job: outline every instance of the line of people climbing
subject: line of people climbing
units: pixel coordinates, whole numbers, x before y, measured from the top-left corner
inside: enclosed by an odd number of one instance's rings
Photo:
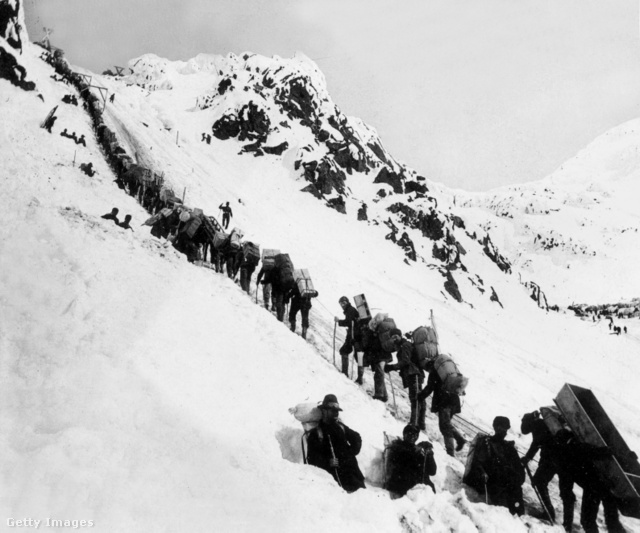
[[[463,482],[483,495],[487,504],[505,507],[515,516],[526,514],[522,488],[527,471],[544,510],[532,515],[555,525],[556,515],[547,487],[553,477],[558,474],[563,510],[563,526],[566,532],[572,532],[576,498],[573,490],[575,483],[583,489],[580,523],[585,533],[598,533],[597,518],[599,506],[603,504],[605,524],[609,533],[626,533],[619,519],[619,503],[608,488],[594,462],[603,457],[612,457],[613,453],[609,447],[596,447],[582,442],[569,428],[557,409],[543,419],[538,411],[525,414],[522,419],[521,430],[523,434],[533,434],[532,445],[523,457],[519,456],[514,441],[505,439],[512,426],[508,417],[496,416],[493,421],[493,435],[478,434],[472,443],[463,478]],[[367,487],[357,459],[362,447],[362,439],[359,433],[340,420],[341,407],[335,394],[327,394],[319,404],[300,404],[290,411],[302,423],[305,431],[303,442],[303,458],[305,463],[327,471],[341,488],[350,493]],[[404,427],[402,438],[391,439],[385,433],[385,448],[383,453],[384,475],[383,487],[388,490],[392,499],[400,498],[417,485],[426,485],[437,491],[430,477],[438,473],[432,443],[426,440],[418,443],[420,429],[411,423]],[[541,459],[535,475],[531,476],[528,464],[535,456],[541,450]]]
[[[354,308],[346,296],[339,300],[345,319],[335,318],[336,325],[347,328],[345,341],[340,349],[342,372],[348,375],[349,356],[352,352],[358,367],[356,382],[363,384],[364,367],[370,366],[374,374],[374,398],[384,402],[388,399],[384,377],[386,373],[398,371],[409,396],[411,415],[402,437],[389,442],[385,450],[386,466],[385,486],[394,497],[400,497],[417,484],[435,487],[430,479],[437,471],[432,444],[426,441],[417,443],[421,430],[426,428],[426,399],[432,395],[431,411],[437,414],[446,452],[452,456],[466,445],[466,439],[453,426],[451,420],[461,409],[460,400],[468,381],[460,372],[450,356],[439,353],[436,328],[423,326],[403,336],[393,320],[383,313],[371,317],[364,298]],[[577,483],[584,489],[581,522],[587,533],[598,531],[595,521],[599,505],[603,503],[607,527],[616,533],[625,532],[618,518],[617,502],[605,488],[592,461],[613,452],[609,449],[595,449],[581,442],[564,423],[555,433],[547,422],[550,416],[541,420],[538,412],[523,416],[521,432],[534,434],[532,446],[521,460],[513,442],[505,439],[510,426],[509,418],[499,416],[494,419],[494,436],[478,434],[471,445],[464,480],[471,486],[484,489],[488,503],[505,506],[514,514],[523,514],[522,484],[529,461],[541,450],[541,461],[532,480],[551,522],[556,518],[546,487],[555,473],[559,476],[564,509],[563,524],[569,532],[573,521],[573,484]],[[98,138],[117,177],[116,183],[139,201],[153,216],[146,222],[155,236],[168,238],[192,262],[205,261],[209,250],[213,268],[235,279],[239,272],[241,288],[250,294],[251,278],[260,260],[259,245],[242,241],[242,232],[235,227],[228,236],[223,230],[228,228],[232,213],[228,203],[221,207],[224,227],[200,210],[187,208],[160,179],[132,162],[103,122],[99,103],[82,78],[71,71],[63,58],[57,57],[53,65],[63,77],[77,87],[93,120]],[[340,421],[339,414],[342,410],[335,395],[328,394],[317,407],[313,426],[307,434],[306,462],[327,470],[347,492],[366,487],[356,459],[362,445],[360,435]],[[291,302],[288,318],[291,328],[295,332],[297,312],[302,316],[302,336],[306,338],[312,299],[318,295],[306,270],[295,271],[289,255],[275,250],[264,251],[256,288],[263,284],[264,307],[275,311],[278,320],[284,321],[286,303]],[[130,230],[130,214],[120,223],[116,207],[103,217]],[[394,352],[397,362],[392,364]]]

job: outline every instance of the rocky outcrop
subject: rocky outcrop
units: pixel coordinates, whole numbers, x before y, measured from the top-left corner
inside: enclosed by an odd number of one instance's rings
[[[2,0],[0,3],[0,78],[8,80],[11,84],[20,88],[26,91],[31,91],[35,89],[35,82],[27,80],[27,72],[21,60],[23,32],[24,33],[22,22],[23,16],[21,4],[21,0]]]

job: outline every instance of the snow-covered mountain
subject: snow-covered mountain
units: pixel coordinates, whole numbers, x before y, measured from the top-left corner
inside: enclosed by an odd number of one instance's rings
[[[7,3],[15,12],[1,28],[0,161],[3,207],[0,211],[0,487],[0,505],[12,519],[90,521],[97,531],[541,531],[554,530],[533,517],[513,518],[505,509],[486,506],[479,495],[461,484],[462,460],[445,455],[436,418],[429,416],[424,437],[434,442],[438,472],[434,479],[436,494],[424,486],[393,502],[381,487],[383,432],[398,435],[408,416],[407,398],[394,375],[397,410],[377,402],[333,367],[334,321],[340,296],[366,293],[370,306],[390,313],[404,332],[424,323],[433,308],[443,349],[452,354],[470,381],[460,421],[469,438],[499,414],[512,418],[511,434],[522,450],[530,441],[517,432],[521,415],[551,402],[565,381],[592,388],[632,448],[639,449],[637,371],[640,328],[630,320],[628,336],[611,336],[606,325],[539,310],[479,223],[463,219],[444,187],[419,178],[387,154],[373,130],[354,119],[342,118],[326,94],[320,72],[306,59],[200,56],[188,62],[171,62],[147,55],[132,62],[133,74],[119,78],[74,69],[108,91],[98,139],[96,125],[85,109],[103,109],[98,87],[82,95],[55,72],[42,48],[27,43],[19,0]],[[160,175],[186,204],[216,216],[220,202],[231,200],[234,224],[260,246],[289,252],[296,266],[309,268],[319,294],[313,305],[308,343],[293,333],[225,277],[190,264],[163,239],[154,238],[141,223],[150,215],[114,183],[116,177],[103,152],[105,127],[130,159]],[[358,458],[368,489],[347,496],[325,472],[301,464],[301,426],[287,411],[298,402],[320,400],[328,392],[339,396],[345,422],[363,436],[363,448]],[[133,233],[99,217],[115,206],[133,215]],[[416,262],[389,238],[390,222],[414,242]],[[307,100],[304,91],[313,96],[310,113],[318,123],[295,115]],[[58,118],[50,134],[39,125],[55,105]],[[86,137],[86,147],[60,135],[63,129]],[[463,301],[457,300],[443,287],[453,278]],[[525,486],[527,511],[536,509],[535,494]],[[89,178],[77,166],[92,161],[96,174]],[[368,203],[368,221],[357,220],[362,201]],[[61,102],[67,94],[78,97],[80,106]],[[314,184],[321,198],[300,190]],[[391,183],[375,179],[385,171]],[[373,388],[367,371],[364,389]],[[639,523],[625,518],[630,531]]]
[[[561,305],[576,303],[602,304],[629,301],[640,294],[640,277],[637,273],[640,256],[640,211],[637,206],[640,195],[640,120],[636,119],[621,125],[603,134],[551,175],[540,181],[507,187],[481,194],[455,193],[457,205],[465,208],[461,215],[466,220],[474,220],[490,233],[496,245],[523,277],[538,281],[552,301]]]

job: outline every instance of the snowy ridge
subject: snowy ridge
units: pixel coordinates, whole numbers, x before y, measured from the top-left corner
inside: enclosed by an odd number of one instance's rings
[[[640,121],[633,120],[606,132],[555,172],[541,181],[498,189],[488,193],[457,193],[458,205],[466,207],[461,213],[464,219],[478,222],[493,235],[499,248],[522,274],[539,282],[551,300],[562,305],[577,303],[599,304],[630,300],[640,294],[640,277],[636,275],[640,246],[640,216],[637,209],[637,199],[640,194]]]
[[[429,415],[427,435],[434,442],[439,470],[435,478],[437,495],[422,486],[394,502],[379,487],[382,431],[399,434],[403,424],[332,368],[331,334],[339,296],[366,293],[371,305],[390,312],[404,332],[426,321],[430,307],[436,312],[442,344],[472,379],[462,414],[485,428],[496,414],[511,416],[514,437],[524,446],[529,440],[516,433],[520,415],[548,403],[565,381],[592,387],[632,447],[638,448],[640,434],[634,426],[640,398],[633,377],[637,372],[638,331],[627,337],[609,337],[604,326],[539,312],[519,286],[478,251],[465,255],[469,273],[495,283],[508,312],[486,298],[478,298],[474,307],[457,304],[442,294],[440,273],[399,262],[397,247],[382,238],[388,230],[327,209],[290,179],[296,157],[260,158],[238,156],[238,141],[202,143],[199,138],[215,111],[191,112],[195,99],[212,81],[199,72],[182,89],[152,93],[97,76],[117,97],[105,116],[137,158],[167,175],[177,192],[186,186],[187,202],[214,214],[220,201],[233,199],[234,221],[252,240],[290,252],[296,266],[309,266],[320,295],[311,317],[310,344],[290,332],[225,278],[195,267],[138,225],[149,215],[113,184],[114,177],[91,133],[90,121],[81,108],[62,105],[52,135],[37,126],[46,114],[72,87],[51,81],[52,69],[37,59],[40,50],[29,46],[21,59],[45,100],[0,81],[5,99],[0,107],[4,210],[0,211],[0,296],[3,328],[0,332],[0,484],[0,501],[8,516],[93,520],[98,531],[412,531],[547,531],[551,529],[532,517],[513,518],[504,509],[485,506],[477,495],[461,486],[462,463],[445,455],[434,418]],[[346,496],[325,472],[299,464],[300,427],[287,410],[300,401],[320,400],[328,392],[338,394],[347,424],[361,433],[365,445],[358,459],[370,488]],[[125,232],[98,216],[116,206],[134,216],[135,232]],[[62,126],[87,135],[86,149],[59,136]],[[92,161],[98,173],[92,179],[79,172],[77,163]],[[467,227],[460,241],[473,251],[471,230]],[[381,185],[361,184],[363,191],[374,191]],[[527,486],[527,505],[533,505],[533,495]],[[405,399],[399,399],[400,412],[406,412]]]

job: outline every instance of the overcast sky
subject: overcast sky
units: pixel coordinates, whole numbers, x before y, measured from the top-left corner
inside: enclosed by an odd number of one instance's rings
[[[289,57],[298,49],[316,61],[326,76],[332,100],[348,115],[357,116],[376,128],[390,153],[429,178],[470,191],[543,178],[605,130],[640,115],[640,59],[638,0],[168,0],[24,0],[31,40],[43,37],[42,26],[53,28],[52,43],[64,49],[71,63],[99,72],[147,52],[172,59],[187,59],[201,52],[221,54],[251,52]]]

